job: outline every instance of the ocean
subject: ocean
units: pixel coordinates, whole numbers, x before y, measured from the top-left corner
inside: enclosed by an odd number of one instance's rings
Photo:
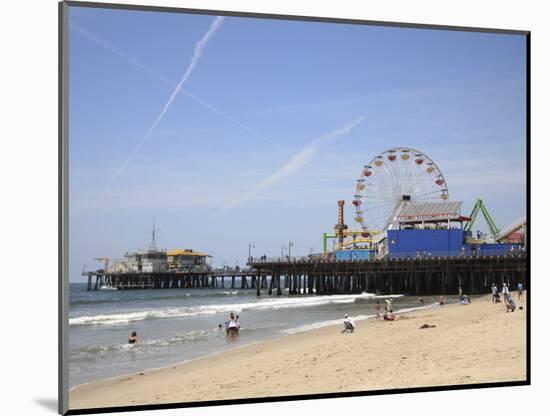
[[[288,296],[286,289],[281,296],[268,296],[265,290],[258,299],[254,289],[159,289],[104,291],[87,291],[85,283],[71,283],[69,305],[69,387],[105,378],[167,366],[204,356],[225,351],[232,348],[342,322],[345,312],[357,320],[372,318],[376,314],[375,305],[378,299],[383,311],[385,297],[372,294],[319,296],[313,295],[298,295]],[[438,302],[439,297],[424,297],[424,306],[420,304],[419,297],[411,297],[392,294],[394,311],[401,312],[417,308],[433,306]],[[230,311],[240,315],[241,328],[238,337],[228,338],[218,326],[226,321]],[[137,331],[138,343],[132,346],[126,342],[132,331]]]

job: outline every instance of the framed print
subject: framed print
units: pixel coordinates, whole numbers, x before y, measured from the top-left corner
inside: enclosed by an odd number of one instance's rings
[[[529,339],[529,145],[529,31],[399,23],[66,1],[59,4],[60,44],[60,350],[60,414],[76,414],[417,392],[422,391],[524,385],[530,383]]]

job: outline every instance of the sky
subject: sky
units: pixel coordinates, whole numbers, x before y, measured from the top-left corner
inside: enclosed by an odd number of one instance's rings
[[[154,218],[157,228],[157,246],[164,248],[190,248],[211,254],[213,265],[244,265],[253,241],[252,255],[280,256],[282,246],[293,241],[292,256],[321,251],[323,232],[331,232],[337,219],[336,200],[346,199],[345,221],[353,226],[352,202],[356,181],[366,163],[385,150],[399,145],[419,149],[436,162],[446,178],[451,200],[463,201],[462,214],[469,214],[477,198],[482,198],[500,229],[526,214],[526,93],[525,40],[524,36],[245,18],[70,7],[69,45],[69,240],[70,281],[82,281],[81,270],[101,268],[93,257],[122,258],[126,251],[148,248]],[[475,228],[486,229],[480,219]]]

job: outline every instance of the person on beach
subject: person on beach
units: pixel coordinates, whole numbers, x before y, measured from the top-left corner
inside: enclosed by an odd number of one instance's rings
[[[385,311],[383,318],[386,321],[393,321],[395,320],[395,316],[393,312],[393,310],[388,310],[390,311]]]
[[[420,298],[419,301],[421,305],[424,305],[424,301],[423,298]]]
[[[137,342],[137,332],[135,331],[133,331],[130,336],[128,340],[128,344],[136,344]]]
[[[460,286],[459,285],[458,290],[459,298],[462,299],[463,291],[462,287]]]
[[[497,303],[498,299],[498,287],[493,283],[491,287],[492,297],[492,303]]]
[[[392,300],[393,299],[389,298],[385,300],[385,312],[387,312],[391,310],[392,308]]]
[[[523,284],[520,282],[518,282],[517,286],[518,300],[521,300],[521,298],[523,290]]]
[[[343,333],[347,332],[352,333],[355,329],[355,325],[354,321],[350,318],[348,314],[345,314],[344,317],[344,328],[342,332]]]
[[[381,305],[380,307],[380,301],[378,300],[377,299],[375,307],[376,313],[376,318],[378,321],[381,317],[380,314]]]
[[[240,328],[239,315],[237,315],[235,320],[236,326],[236,332],[238,335],[238,332]]]
[[[228,336],[233,337],[237,335],[238,331],[237,326],[237,322],[235,318],[235,316],[233,312],[231,312],[229,316],[229,320],[225,322],[226,334]]]
[[[504,295],[505,309],[506,312],[510,312],[508,311],[514,312],[516,308],[515,302],[510,294],[506,294],[508,295]]]
[[[503,283],[502,293],[506,301],[506,295],[509,295],[509,289],[506,283]]]
[[[444,298],[442,294],[439,299],[439,305],[442,306],[444,305]]]

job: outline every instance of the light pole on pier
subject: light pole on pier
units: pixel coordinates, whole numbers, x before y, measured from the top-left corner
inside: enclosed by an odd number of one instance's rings
[[[291,254],[291,247],[295,246],[294,245],[293,241],[289,241],[288,246],[288,256],[290,260]]]

